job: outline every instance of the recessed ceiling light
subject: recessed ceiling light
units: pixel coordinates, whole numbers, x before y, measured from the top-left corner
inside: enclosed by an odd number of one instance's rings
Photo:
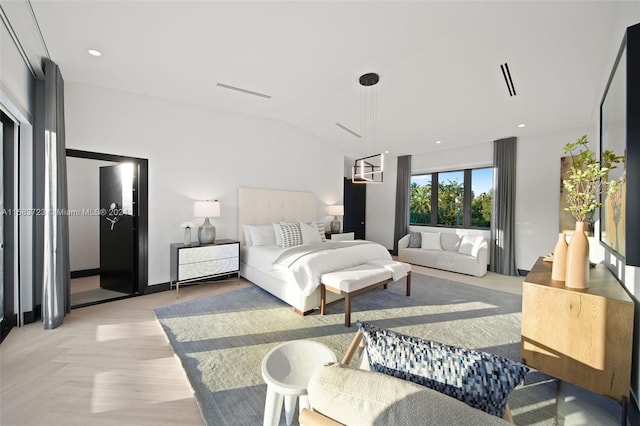
[[[390,152],[387,150],[383,152],[386,154],[387,154]]]
[[[522,123],[517,125],[519,126],[517,127],[522,128],[526,126],[526,124],[524,123]]]
[[[102,55],[103,54],[99,51],[94,49],[89,49],[88,52],[90,55],[95,56],[97,57]]]
[[[443,142],[440,140],[435,141],[436,144],[440,144]]]

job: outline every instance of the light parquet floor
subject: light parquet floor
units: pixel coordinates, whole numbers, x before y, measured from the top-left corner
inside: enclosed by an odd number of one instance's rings
[[[0,426],[43,425],[203,425],[202,420],[190,386],[178,358],[174,356],[163,332],[155,317],[154,308],[252,285],[242,279],[223,282],[181,287],[180,299],[176,301],[175,292],[164,292],[76,309],[66,316],[63,326],[53,330],[44,330],[39,322],[12,330],[0,347]]]
[[[221,282],[182,287],[180,291],[181,298],[176,301],[175,292],[162,292],[73,310],[65,319],[63,326],[53,330],[43,330],[40,322],[14,329],[0,346],[0,426],[45,425],[49,426],[92,425],[203,425],[202,420],[190,386],[178,358],[174,356],[164,334],[155,317],[153,308],[223,292],[250,285],[246,280]],[[513,292],[521,291],[521,278],[489,274],[481,279],[415,266],[415,272]]]

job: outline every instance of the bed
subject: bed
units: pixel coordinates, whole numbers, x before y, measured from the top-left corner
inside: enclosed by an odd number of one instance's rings
[[[324,214],[318,210],[317,197],[315,193],[251,188],[238,188],[238,233],[241,247],[240,260],[240,275],[292,306],[297,313],[303,315],[312,311],[320,306],[320,278],[323,273],[333,272],[362,264],[378,259],[391,259],[389,252],[383,245],[368,241],[322,241],[324,234],[324,222],[317,219]],[[302,236],[307,236],[302,246],[288,239],[288,235],[281,227],[295,230],[295,223],[302,228]],[[327,294],[327,302],[338,300],[344,296]],[[314,229],[318,237],[311,235]]]

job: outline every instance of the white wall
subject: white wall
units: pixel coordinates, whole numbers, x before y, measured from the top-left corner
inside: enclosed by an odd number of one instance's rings
[[[3,21],[0,21],[0,88],[11,101],[25,116],[30,117],[33,110],[33,78],[8,31]]]
[[[183,233],[179,225],[185,221],[202,222],[192,217],[194,200],[217,199],[221,202],[221,217],[211,219],[217,230],[217,238],[237,238],[237,187],[252,187],[309,191],[315,192],[319,199],[318,218],[327,218],[324,206],[342,201],[343,175],[343,156],[329,145],[280,121],[254,117],[70,82],[65,82],[67,148],[149,159],[149,285],[164,283],[169,281],[169,244],[183,241]]]
[[[86,213],[90,210],[99,210],[99,168],[102,166],[115,165],[111,162],[72,157],[67,157],[68,196],[69,211],[77,210],[84,214],[69,216],[69,242],[70,268],[71,272],[100,268],[100,247],[99,234],[100,216]]]

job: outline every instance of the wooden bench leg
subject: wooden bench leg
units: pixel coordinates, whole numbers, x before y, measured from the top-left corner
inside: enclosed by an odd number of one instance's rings
[[[351,327],[351,321],[350,317],[351,311],[351,295],[352,294],[348,293],[345,296],[345,326],[349,328]]]
[[[407,274],[406,279],[406,296],[410,296],[411,292],[411,272],[410,270]]]
[[[388,284],[384,284],[383,287],[385,289],[389,288],[388,287]]]
[[[320,284],[320,298],[321,296],[320,312],[321,316],[325,316],[326,296],[326,289],[324,284]]]

